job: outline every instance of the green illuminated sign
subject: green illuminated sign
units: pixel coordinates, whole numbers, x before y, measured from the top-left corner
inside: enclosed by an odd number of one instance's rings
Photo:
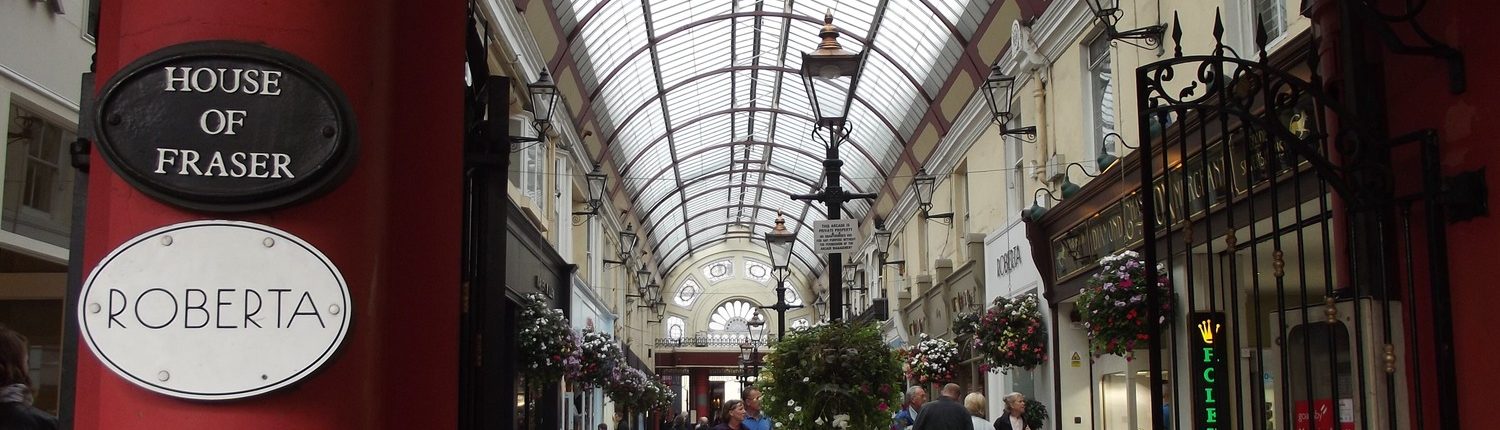
[[[1193,429],[1202,430],[1218,430],[1230,428],[1232,423],[1228,394],[1228,381],[1231,376],[1227,370],[1224,343],[1225,332],[1223,326],[1224,314],[1220,312],[1196,312],[1191,315],[1190,322],[1194,332],[1189,336],[1192,355],[1190,360],[1193,410]]]

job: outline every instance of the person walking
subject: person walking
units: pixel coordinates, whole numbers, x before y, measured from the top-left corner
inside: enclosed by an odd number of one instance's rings
[[[972,428],[972,420],[969,413],[959,401],[961,390],[957,384],[949,383],[942,390],[939,399],[923,404],[913,430],[958,430]]]
[[[987,399],[982,393],[974,392],[967,395],[964,399],[964,406],[971,416],[971,420],[974,430],[987,430],[992,427],[991,423],[987,420]]]
[[[743,422],[746,414],[746,411],[742,400],[739,399],[726,401],[718,417],[718,423],[712,430],[744,430]]]
[[[28,350],[26,337],[0,324],[0,429],[9,430],[50,430],[58,428],[57,419],[49,414],[33,406],[33,392],[30,387],[30,378],[28,368]]]
[[[921,386],[909,386],[904,393],[904,401],[902,409],[895,414],[890,430],[904,430],[914,425],[920,411],[921,406],[927,402],[927,393]]]
[[[1004,397],[1005,411],[994,422],[992,427],[996,430],[1032,430],[1026,422],[1023,417],[1026,406],[1026,397],[1022,394],[1017,392],[1013,392]]]
[[[771,430],[773,427],[770,417],[763,414],[761,408],[761,392],[758,388],[751,387],[743,390],[742,395],[746,411],[746,415],[744,419],[744,426],[746,430]]]

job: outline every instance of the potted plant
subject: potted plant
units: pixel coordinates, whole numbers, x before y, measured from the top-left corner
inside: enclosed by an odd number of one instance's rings
[[[892,408],[898,406],[901,380],[900,364],[895,352],[886,347],[876,325],[837,321],[791,332],[777,344],[776,350],[768,355],[758,383],[762,391],[764,410],[775,421],[778,428],[828,429],[833,428],[865,429],[884,428],[889,425]]]

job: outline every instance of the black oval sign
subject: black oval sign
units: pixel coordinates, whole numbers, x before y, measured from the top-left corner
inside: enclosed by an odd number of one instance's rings
[[[204,211],[233,212],[269,209],[303,201],[329,190],[346,176],[356,156],[354,117],[342,92],[318,68],[286,52],[244,42],[216,41],[181,44],[156,51],[126,66],[106,84],[94,120],[102,156],[113,169],[136,188],[153,197],[178,206]]]

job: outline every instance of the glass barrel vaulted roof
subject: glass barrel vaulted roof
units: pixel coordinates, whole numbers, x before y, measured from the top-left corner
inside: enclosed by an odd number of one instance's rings
[[[617,168],[623,187],[643,225],[640,230],[664,271],[689,260],[694,251],[723,242],[737,228],[749,227],[756,239],[771,229],[779,210],[798,237],[792,265],[811,275],[822,272],[822,263],[813,252],[811,221],[828,219],[823,203],[792,200],[789,195],[815,193],[826,183],[822,162],[827,152],[822,140],[815,138],[810,105],[799,71],[802,53],[815,49],[825,13],[832,13],[845,50],[868,53],[849,114],[850,138],[841,147],[841,185],[851,193],[877,192],[897,165],[914,133],[963,57],[964,51],[994,5],[992,0],[729,0],[725,1],[583,0],[549,0],[566,48],[554,63],[569,62],[582,86],[583,119],[597,124],[604,156]],[[871,202],[856,200],[845,204],[843,218],[864,218],[871,209]]]

